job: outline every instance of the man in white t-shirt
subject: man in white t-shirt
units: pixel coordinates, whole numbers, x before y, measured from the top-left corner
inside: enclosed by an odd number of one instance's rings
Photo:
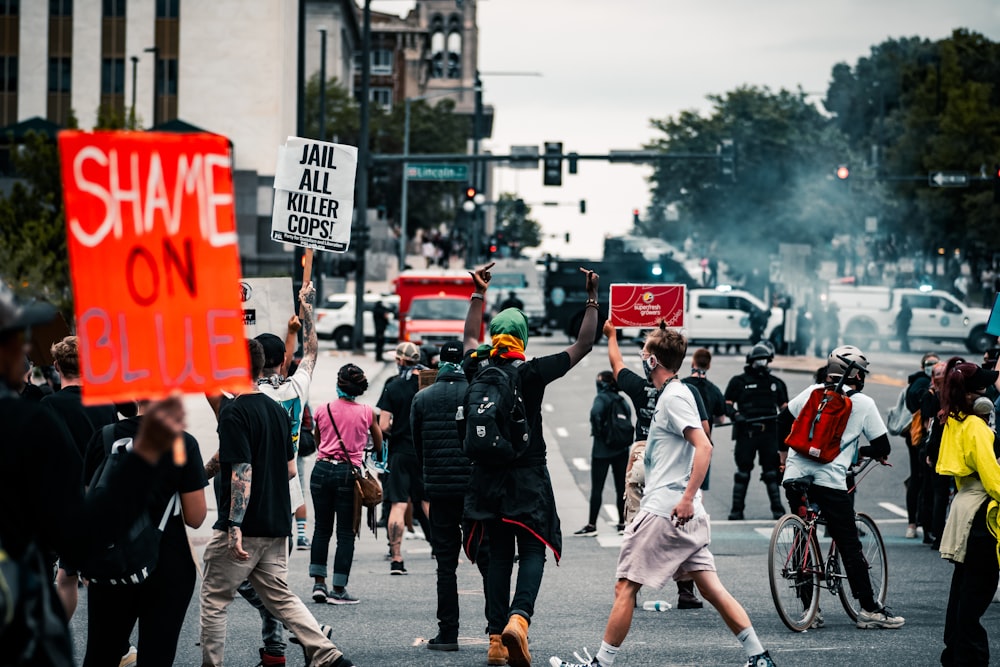
[[[714,606],[745,649],[749,666],[773,667],[774,663],[760,643],[744,609],[723,586],[716,573],[714,558],[708,548],[710,537],[709,517],[702,504],[700,488],[711,460],[712,445],[705,432],[691,391],[679,381],[677,372],[686,354],[687,342],[677,331],[656,329],[648,334],[641,355],[646,376],[660,392],[650,426],[645,454],[646,486],[637,515],[625,530],[616,573],[615,597],[599,652],[592,658],[576,663],[550,658],[551,667],[611,667],[630,628],[636,596],[643,585],[661,588],[672,579],[693,578],[703,598]]]
[[[841,452],[834,460],[824,464],[801,455],[788,447],[785,441],[794,420],[804,407],[813,391],[825,387],[820,384],[812,385],[793,398],[779,416],[779,451],[783,473],[783,481],[792,514],[797,514],[803,503],[801,488],[796,482],[806,482],[809,502],[819,506],[826,521],[829,533],[838,546],[853,593],[862,607],[856,625],[862,629],[875,628],[896,629],[903,626],[905,619],[894,615],[875,600],[855,520],[853,497],[849,492],[847,478],[850,466],[861,457],[885,459],[890,451],[887,429],[872,398],[861,394],[869,362],[857,347],[846,345],[834,349],[830,354],[827,369],[827,387],[832,389],[844,377],[842,389],[851,399],[851,412],[841,439]],[[822,617],[818,615],[813,628],[823,627]],[[861,447],[860,438],[863,434],[870,444]]]

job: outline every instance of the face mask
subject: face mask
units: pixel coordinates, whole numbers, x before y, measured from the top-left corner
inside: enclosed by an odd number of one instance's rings
[[[647,380],[652,382],[652,376],[653,370],[658,366],[658,362],[655,356],[651,355],[647,358],[642,358],[642,364],[644,373]]]
[[[765,359],[754,359],[751,364],[752,368],[757,369],[766,369],[768,365],[768,361]]]
[[[925,374],[930,377],[932,376],[934,364],[929,364],[931,365],[925,365],[924,370]]]
[[[973,402],[973,413],[987,419],[994,409],[994,404],[990,399],[984,396],[980,396]]]

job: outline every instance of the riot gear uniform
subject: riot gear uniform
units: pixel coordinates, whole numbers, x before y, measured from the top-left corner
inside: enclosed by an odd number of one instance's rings
[[[733,435],[735,442],[734,455],[737,469],[734,475],[732,507],[729,520],[742,520],[746,493],[749,485],[755,454],[759,457],[762,472],[761,479],[766,486],[773,517],[778,518],[784,514],[781,498],[776,416],[788,401],[787,387],[783,381],[769,372],[768,364],[773,358],[773,350],[767,345],[758,342],[746,356],[747,363],[742,374],[735,376],[730,380],[725,392],[727,415],[734,420]]]

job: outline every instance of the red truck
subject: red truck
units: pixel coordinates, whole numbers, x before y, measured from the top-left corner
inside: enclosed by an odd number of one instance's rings
[[[463,340],[464,325],[470,296],[475,288],[471,277],[466,271],[421,271],[409,270],[401,273],[395,281],[395,291],[399,298],[399,341],[409,341],[419,345],[429,344],[439,346],[446,340]],[[480,341],[485,333],[485,325],[480,330]]]

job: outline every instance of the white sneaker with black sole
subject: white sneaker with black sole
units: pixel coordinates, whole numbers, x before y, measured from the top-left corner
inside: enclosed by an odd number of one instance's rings
[[[856,627],[860,629],[897,629],[902,627],[905,623],[905,619],[900,616],[894,616],[888,608],[884,607],[871,612],[863,610],[859,612],[857,620]]]

